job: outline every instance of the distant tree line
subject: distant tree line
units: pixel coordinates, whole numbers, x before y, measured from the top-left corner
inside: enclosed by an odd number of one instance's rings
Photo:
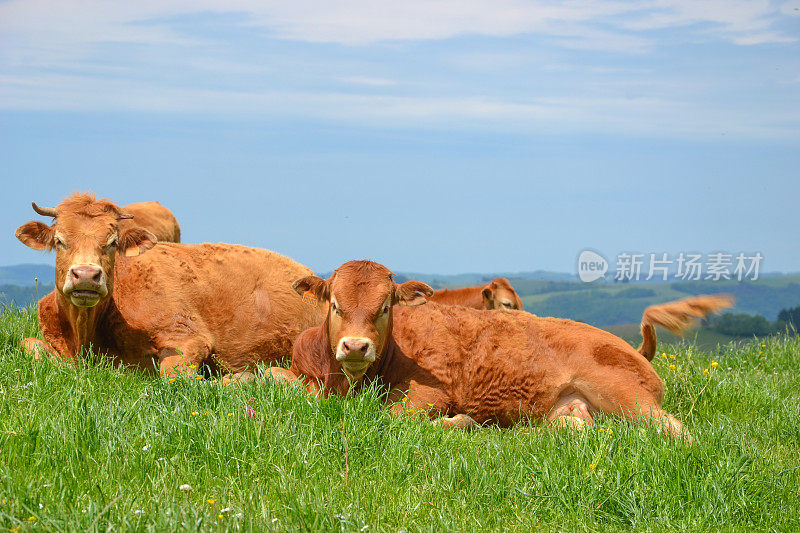
[[[708,327],[713,330],[726,335],[737,337],[760,337],[787,332],[797,332],[800,325],[800,306],[793,308],[780,310],[777,321],[769,321],[764,316],[741,313],[725,313],[709,320]]]

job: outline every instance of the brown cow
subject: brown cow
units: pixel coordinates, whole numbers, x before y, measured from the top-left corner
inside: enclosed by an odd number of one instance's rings
[[[273,251],[223,244],[186,245],[171,243],[158,243],[150,232],[137,226],[122,230],[119,222],[131,216],[108,200],[95,200],[92,195],[77,194],[66,199],[52,211],[57,216],[52,226],[32,221],[18,228],[15,235],[28,246],[42,250],[56,249],[56,289],[39,302],[40,325],[46,342],[28,337],[22,343],[23,349],[72,359],[83,349],[91,348],[97,353],[107,354],[117,363],[160,369],[163,373],[190,372],[203,363],[218,364],[230,371],[242,370],[256,361],[274,361],[289,354],[297,333],[322,321],[325,312],[303,302],[291,289],[291,281],[311,273],[309,269]]]
[[[130,203],[121,209],[126,213],[134,216],[133,220],[126,220],[120,221],[119,228],[122,231],[134,225],[142,227],[148,230],[156,236],[159,242],[168,242],[181,243],[181,230],[177,220],[171,211],[154,200],[153,202]]]
[[[487,285],[452,289],[443,289],[435,291],[428,300],[442,304],[459,305],[476,309],[494,309],[523,310],[522,301],[510,283],[506,278],[496,278]]]
[[[310,393],[345,394],[350,387],[377,380],[388,388],[387,401],[395,412],[413,410],[446,417],[442,423],[451,428],[487,422],[508,426],[525,417],[545,417],[560,425],[579,427],[593,421],[594,412],[612,413],[651,424],[676,436],[692,439],[677,419],[662,409],[663,383],[647,359],[617,336],[583,323],[505,311],[486,311],[432,303],[419,307],[433,291],[429,286],[415,280],[396,285],[391,272],[379,263],[356,261],[341,265],[327,281],[311,275],[295,281],[294,287],[299,293],[312,292],[321,302],[329,302],[327,316],[323,324],[303,332],[296,340],[290,369],[270,368],[270,374],[278,381],[294,381],[304,377]],[[691,318],[674,306],[664,306],[669,320],[660,320],[653,308],[644,320],[647,330],[655,322],[669,322],[674,329],[686,326]],[[707,310],[716,310],[731,304],[728,296],[689,299]],[[647,344],[655,346],[654,336]]]
[[[122,210],[125,214],[125,218],[120,219],[118,223],[119,229],[121,231],[138,226],[150,231],[157,238],[157,242],[180,242],[181,231],[177,220],[171,211],[157,202],[148,202],[134,203],[123,207]],[[40,208],[34,201],[32,204],[34,211],[43,216],[49,216],[55,218],[57,214],[54,208]]]

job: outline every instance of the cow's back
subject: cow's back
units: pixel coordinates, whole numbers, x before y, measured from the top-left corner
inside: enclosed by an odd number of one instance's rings
[[[173,213],[168,209],[156,201],[146,202],[129,204],[123,208],[126,213],[134,215],[133,220],[122,220],[119,222],[120,230],[135,226],[140,226],[150,231],[157,237],[159,242],[170,242],[179,243],[181,238],[181,232],[179,224]]]
[[[482,287],[464,287],[453,289],[442,289],[435,291],[433,295],[429,298],[429,301],[447,305],[457,305],[477,309],[483,309],[483,301],[481,295]]]
[[[627,369],[624,375],[646,376],[656,384],[660,384],[660,380],[650,364],[622,339],[586,324],[563,319],[537,317],[528,313],[478,310],[430,303],[416,308],[395,308],[394,338],[403,353],[413,357],[423,374],[429,374],[448,391],[452,404],[448,409],[455,413],[467,413],[478,421],[490,420],[504,425],[512,423],[522,415],[543,416],[551,409],[559,394],[577,379],[591,379],[592,372],[603,372],[604,368]]]
[[[271,361],[290,356],[292,343],[300,331],[321,323],[323,311],[304,303],[292,289],[292,281],[311,273],[308,268],[276,252],[234,245],[220,244],[185,245],[172,243],[160,243],[140,257],[120,258],[115,269],[114,299],[117,307],[131,329],[150,331],[160,342],[191,334],[206,343],[219,362],[231,370],[238,370],[257,361]]]

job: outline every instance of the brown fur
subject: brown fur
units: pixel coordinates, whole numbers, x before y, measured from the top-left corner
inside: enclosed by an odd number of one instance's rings
[[[58,205],[58,216],[52,227],[32,221],[16,230],[20,240],[35,247],[56,248],[56,289],[40,301],[39,316],[45,343],[36,339],[26,339],[21,346],[36,355],[46,352],[68,360],[89,346],[96,352],[107,354],[117,363],[137,365],[146,368],[161,368],[162,372],[188,371],[204,362],[221,365],[230,371],[239,371],[256,362],[277,360],[290,354],[293,341],[299,332],[322,321],[325,310],[305,304],[290,287],[293,280],[310,273],[309,269],[275,252],[225,244],[184,245],[173,243],[156,243],[149,232],[137,226],[126,229],[120,227],[118,216],[122,210],[107,200],[96,200],[90,195],[74,195]],[[84,263],[100,267],[107,291],[91,306],[77,306],[63,288],[77,256]],[[139,255],[128,257],[123,253],[132,249]],[[117,247],[108,246],[115,236]]]
[[[120,221],[120,228],[124,230],[129,227],[138,226],[145,228],[154,234],[157,238],[159,242],[170,242],[181,243],[181,230],[177,220],[171,211],[154,200],[153,202],[134,203],[123,207],[122,210],[126,213],[134,215],[134,219]]]
[[[735,299],[730,295],[723,294],[721,295],[707,295],[688,298],[664,304],[648,307],[643,314],[641,325],[643,341],[638,350],[648,361],[652,360],[656,352],[656,336],[655,325],[661,326],[676,334],[680,335],[698,319],[732,306]]]
[[[488,311],[431,303],[418,307],[392,307],[387,325],[381,326],[380,315],[382,303],[393,294],[400,306],[404,303],[397,295],[403,285],[394,284],[390,270],[376,263],[359,261],[343,264],[329,280],[310,282],[322,298],[327,293],[340,307],[342,325],[332,329],[331,310],[323,324],[303,332],[295,342],[291,369],[271,369],[271,375],[280,380],[306,379],[310,391],[326,394],[345,394],[351,387],[377,380],[388,388],[387,400],[394,412],[410,410],[446,417],[445,425],[463,426],[464,419],[509,426],[526,417],[545,417],[558,424],[574,427],[592,422],[592,415],[599,411],[642,420],[681,438],[692,439],[676,419],[661,409],[663,383],[651,365],[625,341],[605,331],[578,322],[505,311]],[[345,328],[349,335],[359,334],[381,347],[377,358],[360,378],[354,380],[335,355],[337,337]],[[416,294],[428,292],[419,286]]]
[[[452,289],[438,289],[429,300],[437,303],[449,305],[458,305],[478,309],[512,309],[523,310],[522,301],[510,283],[506,278],[496,278],[487,285]]]

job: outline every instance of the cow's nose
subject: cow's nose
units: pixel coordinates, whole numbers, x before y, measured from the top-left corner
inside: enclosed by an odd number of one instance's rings
[[[368,342],[364,340],[358,339],[349,339],[342,342],[344,350],[348,355],[358,352],[362,354],[366,354],[368,350]]]
[[[77,266],[70,268],[70,275],[74,284],[100,284],[102,279],[102,269],[98,267],[85,265],[83,266]]]

